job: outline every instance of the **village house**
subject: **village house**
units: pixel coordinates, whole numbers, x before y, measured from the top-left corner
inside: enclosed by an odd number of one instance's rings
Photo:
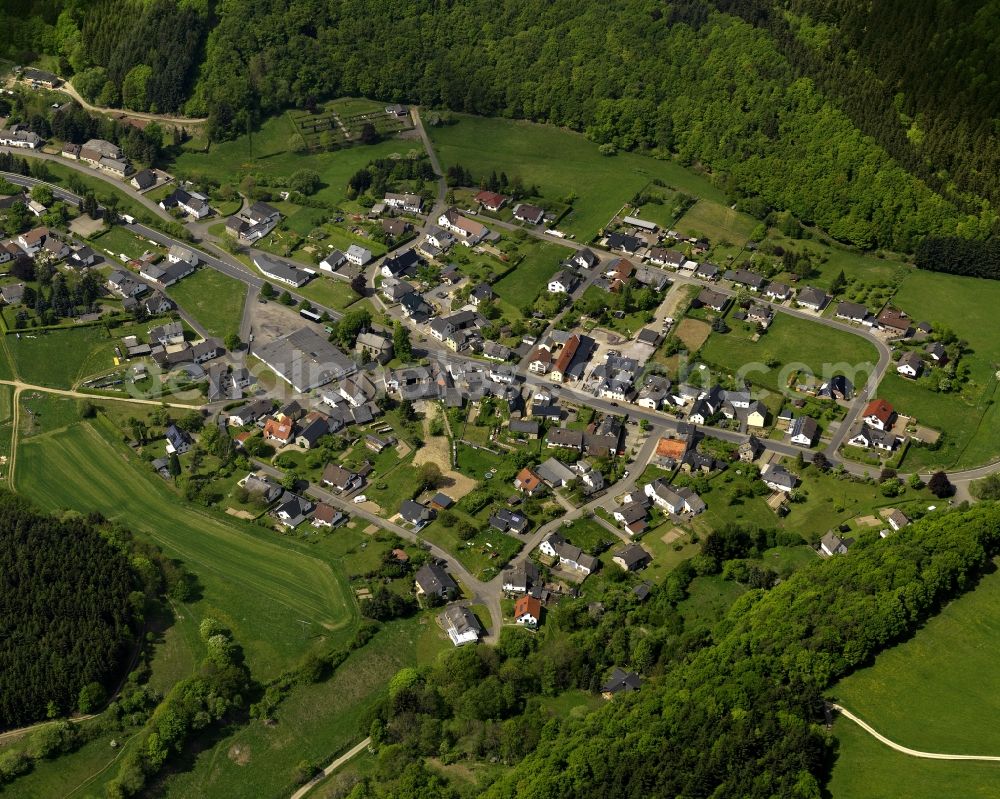
[[[321,502],[315,506],[312,517],[312,525],[318,528],[322,527],[329,528],[335,527],[347,520],[346,515],[332,506]]]
[[[797,445],[805,447],[810,447],[815,443],[819,430],[818,423],[812,417],[806,416],[800,416],[793,421],[790,430],[790,438],[791,442]]]
[[[11,128],[5,129],[0,129],[0,146],[4,146],[23,149],[38,149],[45,142],[42,138],[22,124],[15,124]]]
[[[448,598],[457,592],[458,586],[445,569],[436,562],[431,561],[427,563],[418,570],[415,576],[415,588],[418,596],[424,596],[442,598]]]
[[[519,203],[514,207],[513,214],[514,218],[533,225],[539,225],[544,219],[544,209],[537,206],[525,203]]]
[[[457,604],[448,606],[438,617],[439,622],[448,635],[452,642],[456,647],[471,643],[477,643],[483,630],[481,626],[473,613],[467,608]]]
[[[805,287],[798,292],[796,299],[796,303],[801,306],[818,312],[823,310],[829,302],[830,298],[824,291],[813,287]]]
[[[541,477],[535,471],[528,467],[524,467],[517,475],[514,481],[514,485],[517,490],[529,496],[537,496],[545,491],[546,487]]]
[[[503,571],[501,579],[502,590],[507,593],[527,593],[539,579],[538,567],[531,560],[523,560]]]
[[[879,327],[886,330],[891,336],[905,338],[911,334],[911,329],[912,320],[904,312],[887,306],[877,317],[877,323]]]
[[[405,194],[395,193],[385,193],[383,202],[386,206],[412,213],[417,214],[421,212],[423,204],[423,199],[418,195],[409,193]]]
[[[165,429],[166,447],[167,454],[176,454],[180,455],[189,451],[193,443],[191,436],[187,431],[172,424]]]
[[[698,307],[706,307],[717,312],[722,313],[729,304],[729,297],[726,295],[708,288],[704,288],[697,296],[695,302]]]
[[[607,681],[603,684],[601,689],[603,698],[609,700],[615,695],[619,693],[629,693],[637,691],[641,688],[641,679],[638,674],[615,667]]]
[[[481,190],[473,198],[482,208],[495,213],[501,210],[504,204],[507,202],[508,198],[503,195],[493,191]]]
[[[612,559],[614,563],[620,567],[623,571],[631,572],[640,570],[649,564],[652,560],[650,554],[637,543],[632,543],[615,553]]]
[[[226,233],[234,237],[239,241],[245,244],[252,244],[270,233],[277,225],[282,217],[279,211],[266,203],[258,201],[228,220],[226,224]]]
[[[540,600],[526,593],[516,600],[514,608],[513,617],[516,624],[533,628],[537,628],[541,620],[542,606]]]
[[[798,478],[793,474],[789,472],[781,465],[771,465],[762,473],[761,478],[765,484],[774,491],[779,491],[785,493],[789,493],[793,491],[798,482]]]
[[[914,351],[907,351],[901,355],[897,364],[896,369],[897,373],[905,377],[912,379],[919,377],[923,370],[924,365],[922,359],[918,353]]]
[[[454,207],[446,210],[437,220],[439,226],[455,234],[465,246],[470,247],[480,243],[490,234],[489,229],[477,221],[469,219],[459,213]]]
[[[843,538],[832,532],[829,532],[822,537],[820,544],[820,550],[822,554],[828,557],[847,553],[854,540],[850,538]]]
[[[644,487],[644,493],[653,503],[674,515],[690,514],[694,515],[705,510],[706,506],[704,502],[697,494],[687,487],[680,487],[676,489],[668,483],[666,479],[661,477],[656,479]]]
[[[881,399],[874,399],[866,406],[861,415],[864,422],[870,426],[878,430],[891,430],[896,417],[896,414],[892,405],[886,401]]]
[[[557,558],[560,565],[579,572],[586,576],[590,574],[598,568],[599,562],[596,557],[586,554],[578,547],[569,543],[559,533],[553,533],[539,545],[539,551],[544,555],[550,558]]]

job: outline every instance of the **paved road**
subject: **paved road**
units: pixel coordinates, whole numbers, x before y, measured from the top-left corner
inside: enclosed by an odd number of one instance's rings
[[[312,789],[339,767],[357,755],[368,747],[371,743],[371,738],[367,737],[356,745],[350,750],[336,759],[330,764],[319,774],[295,792],[290,799],[301,799]]]
[[[926,759],[956,761],[977,761],[1000,762],[1000,756],[976,755],[959,755],[928,752],[912,749],[901,745],[889,739],[877,731],[867,723],[842,706],[835,704],[831,706],[840,714],[855,723],[868,733],[881,742],[894,750],[913,757]]]
[[[18,148],[0,147],[0,151],[6,152],[14,155],[58,163],[83,175],[99,179],[127,195],[132,199],[139,203],[152,213],[166,221],[175,223],[178,221],[148,197],[138,192],[126,181],[122,181],[87,165],[85,162],[64,158],[60,156],[36,150],[28,151]]]
[[[488,643],[496,643],[503,621],[498,594],[488,591],[488,584],[481,582],[458,561],[453,554],[427,541],[416,533],[360,507],[344,497],[330,492],[312,483],[305,492],[310,497],[326,503],[392,532],[404,539],[416,543],[435,557],[448,562],[448,568],[469,591],[474,602],[485,604],[489,608],[491,619],[491,632],[484,640]],[[285,476],[283,472],[264,462],[255,461],[256,468],[279,481]]]

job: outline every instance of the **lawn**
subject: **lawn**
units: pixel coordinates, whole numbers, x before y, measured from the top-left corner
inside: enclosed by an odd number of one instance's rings
[[[364,647],[350,656],[329,679],[318,683],[296,687],[279,708],[276,725],[268,726],[255,721],[219,741],[213,748],[197,755],[188,771],[176,775],[167,782],[164,793],[168,797],[212,796],[217,797],[288,797],[294,790],[293,777],[297,764],[304,759],[324,765],[364,737],[366,714],[384,692],[389,681],[400,668],[430,661],[450,644],[430,617],[420,616],[412,619],[388,624]],[[236,753],[241,753],[246,761],[237,763]]]
[[[1000,754],[1000,731],[995,722],[1000,709],[1000,673],[996,661],[997,646],[1000,641],[1000,571],[984,576],[974,590],[950,602],[907,641],[877,655],[874,665],[848,676],[830,690],[838,701],[890,739],[914,749],[957,754]]]
[[[892,750],[879,742],[852,722],[842,718],[836,721],[833,730],[840,745],[828,787],[832,799],[941,799],[945,797],[960,797],[964,799],[992,799],[1000,794],[1000,763],[954,762],[917,759]],[[995,754],[992,750],[982,754]]]
[[[20,444],[16,487],[46,510],[71,508],[83,511],[98,510],[158,544],[167,554],[180,559],[204,584],[204,597],[189,609],[200,617],[213,615],[232,628],[256,676],[263,678],[274,675],[313,647],[326,648],[350,635],[356,620],[355,604],[337,567],[266,531],[184,503],[132,453],[116,443],[119,433],[107,420],[100,418],[94,423],[77,423],[64,430],[33,437]]]
[[[678,232],[688,236],[707,237],[713,246],[725,241],[743,247],[758,222],[747,214],[734,210],[724,203],[706,199],[699,199],[683,216],[674,227]]]
[[[492,286],[501,299],[518,311],[526,305],[531,305],[539,293],[547,288],[549,280],[560,268],[560,263],[567,255],[567,249],[551,243],[531,241],[519,245],[519,250],[525,257],[512,272],[502,278]]]
[[[22,380],[32,384],[65,389],[71,388],[78,379],[89,372],[83,367],[90,359],[93,353],[108,345],[110,338],[105,328],[100,325],[91,325],[50,332],[22,333],[20,338],[9,334],[4,340],[12,356],[16,370]],[[113,364],[109,361],[104,366],[109,367]]]
[[[117,188],[104,179],[81,172],[66,165],[46,160],[45,167],[48,173],[43,179],[67,188],[78,195],[77,187],[84,186],[86,191],[92,192],[99,202],[104,203],[112,196],[117,200],[117,212],[131,215],[140,220],[160,219],[125,190]]]
[[[221,339],[231,333],[239,333],[247,290],[245,284],[208,267],[202,267],[192,275],[168,288],[167,294],[183,309],[189,313],[212,335]]]
[[[755,343],[745,328],[739,322],[729,321],[733,329],[727,334],[713,333],[701,350],[702,358],[709,364],[738,375],[761,387],[780,392],[787,386],[787,381],[793,372],[806,369],[822,379],[842,372],[851,376],[855,385],[863,385],[869,370],[878,360],[874,346],[860,336],[826,327],[811,321],[778,313],[768,331]],[[768,363],[777,364],[769,368]]]
[[[935,420],[941,421],[946,433],[940,452],[932,453],[912,447],[903,465],[908,468],[938,465],[960,468],[978,465],[1000,457],[1000,407],[995,401],[996,379],[992,376],[1000,363],[1000,338],[996,334],[995,312],[1000,302],[1000,282],[914,270],[907,275],[892,302],[916,320],[927,319],[937,328],[948,328],[968,343],[972,351],[962,361],[970,365],[972,384],[964,387],[965,401],[953,395],[938,394],[914,387],[903,396],[901,382],[886,378],[885,387],[912,404],[923,422],[936,427]],[[950,421],[956,416],[960,424]]]
[[[195,178],[204,177],[219,183],[236,183],[242,175],[251,173],[260,175],[270,185],[285,187],[289,177],[298,169],[312,169],[320,174],[324,186],[313,196],[317,200],[336,206],[347,201],[347,184],[350,176],[373,160],[397,154],[405,156],[412,151],[421,152],[419,140],[387,140],[372,145],[356,146],[328,152],[301,155],[289,149],[295,130],[287,114],[269,118],[251,137],[244,135],[234,140],[212,144],[208,152],[184,152],[176,158],[171,167],[173,172],[181,176]]]
[[[116,225],[105,229],[104,233],[90,240],[95,247],[110,253],[114,261],[121,261],[119,255],[123,254],[130,259],[138,259],[152,247],[146,239],[138,236],[121,226]]]
[[[610,157],[601,155],[597,145],[579,134],[554,126],[518,121],[457,115],[457,124],[428,129],[443,167],[458,164],[470,169],[476,181],[493,170],[506,172],[509,178],[520,177],[526,185],[537,185],[544,199],[559,203],[574,195],[573,209],[559,222],[559,227],[582,240],[589,240],[606,225],[617,211],[654,178],[659,178],[669,186],[690,194],[721,202],[725,199],[723,194],[704,177],[671,161],[662,161],[631,153],[621,153]]]

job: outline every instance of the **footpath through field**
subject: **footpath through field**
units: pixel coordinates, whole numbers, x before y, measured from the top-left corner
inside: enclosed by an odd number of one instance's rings
[[[926,759],[957,761],[961,760],[995,762],[1000,762],[1000,756],[976,755],[962,755],[926,752],[909,748],[894,742],[877,731],[871,726],[848,710],[839,705],[835,704],[831,706],[839,713],[859,726],[882,743],[894,750],[910,756]]]

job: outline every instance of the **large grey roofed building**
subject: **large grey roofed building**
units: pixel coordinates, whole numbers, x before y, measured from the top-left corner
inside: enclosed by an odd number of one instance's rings
[[[304,393],[335,380],[351,375],[356,371],[356,365],[349,357],[313,329],[304,327],[255,350],[254,354],[297,391]]]

